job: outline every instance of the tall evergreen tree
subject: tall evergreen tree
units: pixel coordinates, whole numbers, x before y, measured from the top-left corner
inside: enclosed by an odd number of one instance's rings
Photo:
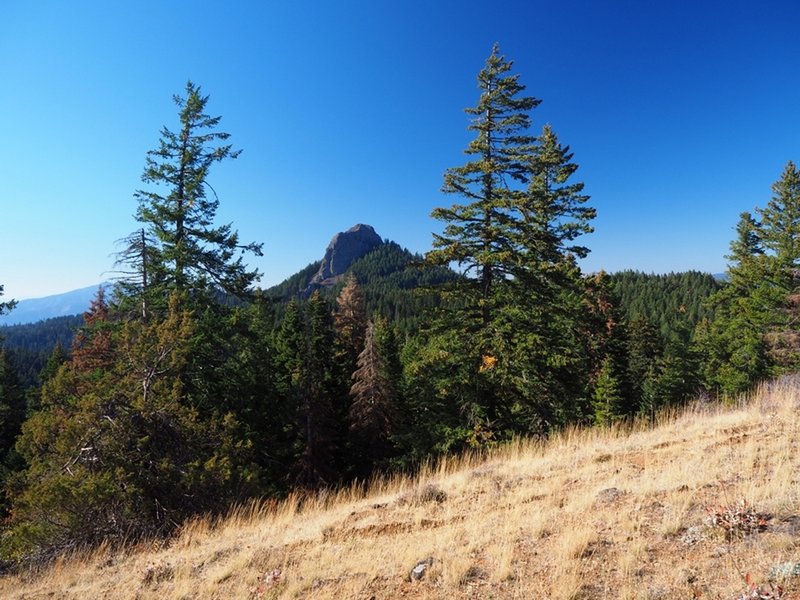
[[[15,449],[15,444],[26,416],[27,404],[26,396],[17,374],[8,360],[6,351],[0,346],[0,514],[5,518],[9,505],[6,482],[16,472],[24,468],[24,464]]]
[[[427,260],[439,264],[458,263],[467,277],[458,280],[460,295],[467,305],[464,313],[470,330],[485,329],[492,323],[494,306],[497,300],[494,288],[513,273],[507,255],[513,251],[513,243],[507,235],[506,224],[525,194],[519,187],[529,181],[529,165],[533,157],[534,137],[528,134],[530,123],[529,112],[541,102],[537,98],[521,95],[525,88],[519,81],[519,75],[511,74],[512,63],[499,54],[499,46],[495,44],[485,66],[477,76],[481,94],[477,105],[465,111],[474,118],[468,129],[477,133],[464,152],[473,158],[463,166],[448,169],[444,176],[443,192],[464,197],[468,202],[434,210],[432,216],[446,223],[443,234],[434,234],[434,250],[428,253]]]
[[[205,114],[208,96],[203,96],[199,87],[190,81],[186,83],[185,96],[173,96],[174,101],[179,108],[179,129],[175,132],[166,127],[162,128],[159,148],[148,152],[142,181],[154,185],[153,189],[136,191],[135,196],[139,203],[136,218],[155,242],[152,252],[152,264],[144,271],[142,261],[151,254],[142,247],[129,256],[137,272],[144,275],[150,292],[163,303],[164,291],[171,289],[205,297],[215,288],[235,296],[244,296],[259,275],[257,271],[247,270],[242,255],[248,251],[261,256],[261,244],[240,244],[238,235],[229,224],[215,227],[214,222],[219,203],[216,193],[208,182],[209,170],[216,163],[237,157],[240,152],[227,143],[229,133],[216,130],[221,118]],[[128,249],[137,250],[138,239]]]
[[[757,209],[758,220],[749,213],[742,213],[736,229],[738,237],[732,242],[728,273],[730,283],[711,298],[710,302],[719,308],[717,318],[703,335],[707,383],[711,388],[730,394],[742,392],[767,376],[800,368],[800,336],[796,333],[800,315],[800,171],[790,160],[772,188],[774,194],[766,207]]]
[[[573,243],[581,236],[593,232],[590,221],[596,217],[596,209],[585,205],[589,197],[583,193],[584,183],[570,180],[579,167],[572,160],[573,156],[568,146],[561,145],[555,133],[548,123],[536,141],[536,147],[529,166],[530,180],[527,193],[519,207],[521,217],[516,222],[516,241],[517,253],[526,260],[521,263],[522,269],[513,275],[523,277],[530,274],[532,263],[538,266],[537,272],[545,265],[560,265],[568,255],[584,259],[590,251],[587,247]]]
[[[795,270],[800,268],[800,169],[790,160],[786,165],[780,177],[772,186],[773,196],[764,208],[756,210],[760,218],[759,231],[759,240],[766,253],[773,257],[776,264],[776,269],[790,286],[786,291],[791,291],[793,287]]]
[[[631,386],[627,371],[628,355],[628,332],[623,322],[610,279],[603,271],[583,278],[584,295],[584,315],[579,332],[583,340],[586,358],[585,369],[591,389],[592,411],[595,422],[606,424],[634,413]],[[580,406],[576,406],[573,415],[574,419],[582,417],[579,411]],[[578,363],[574,371],[580,372]]]
[[[15,372],[8,359],[5,351],[0,347],[0,463],[5,460],[9,452],[13,447],[26,415],[26,404],[24,391]]]
[[[293,483],[302,487],[313,488],[335,483],[337,479],[338,440],[336,415],[342,411],[337,367],[333,348],[334,332],[329,305],[316,291],[302,309],[298,300],[292,300],[288,305],[276,339],[279,375],[278,389],[284,396],[295,418],[290,425],[292,441],[290,476]]]
[[[644,396],[644,385],[663,353],[664,345],[659,331],[645,316],[638,316],[629,323],[627,329],[627,376],[630,383],[634,410],[639,412]]]
[[[368,462],[374,465],[387,458],[391,449],[390,439],[395,430],[397,421],[395,400],[387,374],[387,369],[376,338],[374,326],[371,322],[367,325],[364,348],[358,357],[357,368],[352,377],[353,382],[350,391],[352,402],[349,409],[349,417],[350,431],[357,437],[362,454],[361,462]]]
[[[374,333],[377,349],[383,359],[390,396],[396,399],[398,406],[402,404],[403,390],[403,366],[401,360],[401,351],[400,344],[395,326],[383,317],[378,317],[374,323]],[[397,414],[398,419],[402,419],[402,415]]]
[[[716,318],[709,323],[702,323],[698,328],[701,349],[704,355],[703,366],[705,384],[709,389],[726,394],[735,394],[744,391],[766,376],[769,368],[764,336],[775,302],[771,287],[765,287],[763,283],[766,279],[769,259],[766,255],[761,240],[760,225],[749,212],[743,212],[736,227],[737,237],[731,243],[731,252],[727,257],[729,262],[727,285],[710,297],[708,302],[716,310]]]
[[[300,407],[303,437],[303,448],[300,456],[298,482],[305,487],[317,487],[335,483],[339,475],[336,461],[341,442],[338,438],[338,417],[345,412],[346,394],[342,387],[341,374],[335,359],[334,348],[335,333],[329,303],[316,291],[310,298],[307,306],[306,361],[306,380]]]
[[[640,414],[654,416],[659,410],[671,406],[678,406],[696,397],[701,385],[700,370],[700,360],[689,328],[679,327],[667,341],[662,355],[649,369],[643,385],[643,396],[640,406]]]
[[[466,111],[476,117],[469,128],[477,133],[466,152],[475,158],[445,173],[443,192],[461,195],[467,202],[434,210],[433,216],[445,222],[443,233],[434,236],[434,249],[426,256],[428,262],[442,265],[454,262],[462,266],[464,277],[453,282],[445,299],[443,328],[456,329],[469,350],[460,359],[470,391],[458,400],[472,427],[506,433],[538,431],[570,412],[564,408],[585,391],[585,370],[576,331],[581,309],[581,282],[575,259],[589,251],[573,242],[579,235],[589,232],[594,210],[586,207],[581,184],[568,181],[576,169],[568,148],[560,145],[550,126],[537,139],[529,134],[530,112],[540,101],[523,95],[524,87],[496,46],[478,77],[481,95],[477,106]]]
[[[155,240],[143,227],[117,242],[123,245],[122,249],[117,255],[116,266],[121,267],[122,271],[117,272],[118,292],[123,305],[135,300],[134,308],[138,311],[142,320],[147,320],[149,315],[149,297],[152,283],[152,275],[153,265],[157,264],[158,258],[155,252],[156,246]]]
[[[334,311],[334,323],[336,330],[338,343],[342,353],[343,366],[349,374],[355,370],[358,357],[364,348],[367,325],[366,306],[364,292],[354,275],[350,273],[347,278],[345,284],[336,300],[336,307]]]
[[[760,241],[768,257],[767,280],[764,286],[769,292],[769,299],[774,307],[765,338],[770,358],[777,372],[796,371],[800,366],[800,335],[797,330],[800,324],[800,169],[789,160],[778,180],[772,185],[773,197],[764,208],[758,210],[760,221]]]

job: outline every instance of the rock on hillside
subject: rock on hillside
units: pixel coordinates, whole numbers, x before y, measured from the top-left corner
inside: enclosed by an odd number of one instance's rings
[[[317,273],[312,277],[308,287],[305,292],[309,294],[320,287],[326,287],[334,285],[348,269],[353,262],[367,254],[383,243],[382,238],[377,234],[372,226],[363,224],[357,224],[346,231],[337,233],[332,239],[327,248]]]

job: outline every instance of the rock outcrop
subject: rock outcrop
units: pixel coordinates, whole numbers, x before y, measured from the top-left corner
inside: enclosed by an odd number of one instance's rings
[[[334,285],[344,274],[353,262],[367,254],[383,243],[382,239],[370,225],[358,224],[344,232],[337,233],[332,239],[327,248],[318,271],[311,279],[306,290],[306,295],[312,293],[315,289]]]

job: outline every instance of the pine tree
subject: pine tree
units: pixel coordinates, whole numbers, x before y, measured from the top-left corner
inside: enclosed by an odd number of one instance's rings
[[[367,325],[364,348],[358,357],[357,368],[352,377],[353,382],[350,391],[352,402],[349,411],[350,430],[358,438],[363,453],[362,457],[375,464],[388,457],[391,445],[390,438],[394,432],[397,423],[396,406],[383,357],[380,352],[376,338],[374,326],[371,322]]]
[[[334,332],[329,306],[317,290],[302,309],[298,300],[292,300],[288,305],[276,339],[278,372],[278,388],[293,414],[293,420],[290,426],[293,447],[289,458],[292,483],[309,489],[335,483],[337,479],[337,435],[338,425],[335,416],[343,410],[336,405],[341,402],[337,367],[333,348]]]
[[[45,556],[102,542],[117,543],[168,533],[194,514],[220,511],[232,502],[244,500],[248,454],[236,438],[235,425],[227,415],[217,420],[202,420],[194,409],[186,405],[179,375],[190,353],[194,320],[175,297],[171,299],[166,317],[157,321],[130,320],[109,331],[101,320],[102,302],[87,314],[88,325],[79,344],[80,355],[64,363],[43,388],[41,408],[26,421],[16,447],[29,466],[11,479],[12,519],[7,543],[22,554],[35,551]]]
[[[476,117],[469,128],[477,133],[466,152],[475,159],[445,173],[443,191],[465,197],[466,203],[434,210],[433,216],[446,224],[442,233],[434,236],[434,249],[426,255],[427,262],[442,265],[454,262],[461,266],[464,276],[454,281],[445,294],[440,330],[455,329],[468,351],[460,356],[469,392],[456,398],[472,432],[488,430],[508,434],[543,430],[574,412],[569,406],[585,389],[585,361],[576,332],[581,316],[582,286],[575,258],[586,255],[588,249],[573,243],[577,237],[590,231],[594,210],[584,206],[588,197],[582,194],[583,184],[568,181],[577,168],[568,147],[561,146],[550,126],[537,138],[529,135],[530,111],[540,103],[536,98],[521,96],[524,88],[496,46],[478,77],[482,95],[476,107],[466,111]]]
[[[760,224],[747,212],[742,212],[736,228],[737,238],[731,242],[731,252],[728,256],[728,284],[709,298],[709,304],[715,308],[716,317],[713,321],[698,328],[704,357],[703,366],[705,385],[711,389],[726,394],[736,394],[744,391],[766,376],[769,368],[764,335],[774,308],[774,298],[765,298],[772,295],[771,290],[763,286],[767,273],[769,259],[765,254],[761,241]]]
[[[640,410],[644,395],[644,386],[649,374],[655,367],[664,350],[661,336],[657,328],[644,316],[635,317],[628,325],[627,346],[627,375],[630,383],[634,410]]]
[[[40,379],[44,384],[55,375],[61,365],[68,360],[69,357],[60,342],[57,342],[49,356],[45,365],[40,374]]]
[[[649,371],[643,386],[643,400],[640,406],[640,413],[652,416],[665,407],[681,405],[697,396],[700,386],[700,358],[687,328],[679,328],[666,343],[663,355]]]
[[[343,366],[348,373],[352,373],[355,368],[358,357],[364,348],[367,323],[366,306],[364,292],[354,275],[350,273],[336,301],[336,308],[334,312],[334,322],[338,343],[342,353]]]
[[[16,304],[17,303],[13,300],[5,302],[0,302],[0,315],[2,315],[13,309]],[[2,297],[4,290],[4,286],[0,284],[0,297]]]
[[[761,286],[766,289],[760,296],[761,302],[767,296],[773,308],[765,339],[771,360],[777,372],[796,371],[800,366],[800,335],[797,331],[800,323],[800,170],[789,160],[780,177],[772,186],[773,196],[765,208],[758,210],[760,221],[760,241],[768,257],[767,281]]]
[[[254,460],[261,471],[259,475],[260,495],[285,491],[287,468],[292,440],[288,434],[289,424],[292,419],[291,408],[283,394],[279,392],[279,373],[274,311],[270,299],[257,290],[249,307],[236,309],[227,328],[226,353],[230,356],[224,363],[219,377],[227,386],[226,396],[233,397],[225,403],[235,415],[242,431],[241,444],[250,446]]]
[[[344,391],[341,387],[341,376],[336,363],[334,352],[334,341],[335,335],[330,307],[317,290],[310,298],[307,305],[306,372],[300,409],[303,446],[298,465],[297,483],[305,487],[318,487],[335,483],[338,477],[336,463],[338,446],[340,442],[337,438],[337,416],[343,413],[346,400]]]
[[[612,357],[606,356],[594,387],[593,396],[594,421],[600,425],[608,425],[618,420],[624,416],[626,411],[625,402],[618,377],[615,372],[615,365]]]
[[[572,372],[585,374],[591,388],[593,418],[597,423],[605,424],[634,413],[631,387],[627,372],[628,348],[627,330],[621,316],[609,277],[603,271],[583,278],[583,317],[579,331],[583,343],[586,360],[583,369],[577,360]],[[570,416],[574,419],[583,418],[577,402]],[[579,394],[578,390],[574,390],[572,394]]]
[[[725,394],[735,394],[746,390],[767,376],[795,370],[800,366],[800,337],[796,333],[800,315],[800,180],[800,172],[790,160],[772,188],[773,196],[766,207],[757,209],[758,221],[749,213],[742,213],[736,229],[737,237],[731,244],[728,274],[730,283],[711,298],[710,303],[717,308],[717,317],[703,333],[703,346],[705,357],[705,378],[708,386]]]
[[[110,319],[109,307],[105,297],[105,291],[101,286],[90,304],[89,309],[83,314],[84,326],[78,330],[73,338],[70,355],[72,363],[77,370],[88,373],[95,371],[106,371],[112,367],[116,358],[112,345],[112,338],[114,326]]]
[[[383,358],[385,372],[390,396],[395,399],[398,406],[402,406],[403,390],[403,364],[402,366],[400,344],[395,326],[383,317],[378,317],[374,323],[374,334],[378,352]],[[397,415],[398,419],[402,419],[402,415]]]
[[[123,306],[130,303],[137,309],[142,320],[147,320],[149,315],[149,297],[151,293],[151,288],[159,286],[153,280],[153,267],[159,259],[155,253],[156,243],[152,236],[147,232],[144,227],[117,242],[125,246],[117,255],[115,266],[123,268],[117,274],[117,294]]]
[[[766,252],[773,257],[778,271],[790,285],[794,280],[794,271],[800,267],[800,172],[793,162],[789,160],[780,177],[772,186],[773,197],[764,208],[757,211],[760,219],[758,240]]]
[[[9,361],[5,350],[0,347],[0,462],[4,462],[8,454],[12,449],[26,415],[26,404],[24,392],[18,378]]]
[[[578,238],[593,231],[589,223],[596,215],[595,209],[585,205],[589,197],[583,193],[584,183],[569,181],[579,167],[572,162],[573,155],[568,146],[562,146],[548,123],[536,141],[536,148],[529,165],[530,177],[528,192],[520,206],[520,218],[515,222],[517,251],[525,261],[520,261],[523,268],[513,274],[520,277],[540,272],[543,265],[552,267],[561,264],[567,256],[583,258],[589,254],[589,248],[572,243]],[[532,264],[539,268],[531,270]]]
[[[227,159],[235,159],[241,152],[224,143],[230,134],[215,130],[222,118],[212,117],[205,113],[208,96],[203,96],[199,87],[190,81],[186,84],[185,97],[174,96],[174,101],[179,108],[179,131],[162,128],[159,149],[148,151],[142,181],[157,187],[151,190],[138,190],[135,195],[139,205],[136,217],[143,224],[145,236],[149,236],[156,242],[149,252],[135,239],[120,258],[128,258],[141,284],[151,287],[144,291],[163,301],[166,295],[164,288],[206,297],[215,288],[235,296],[245,296],[259,274],[246,268],[242,258],[245,251],[261,255],[261,244],[240,244],[238,235],[230,225],[215,226],[214,221],[219,204],[216,193],[207,180],[212,166]],[[152,262],[146,270],[144,258],[152,258]]]
[[[463,166],[448,169],[444,176],[443,192],[464,197],[468,202],[434,210],[431,216],[446,223],[443,234],[434,234],[433,250],[427,256],[428,261],[437,264],[458,263],[467,277],[458,280],[459,294],[467,304],[463,316],[469,319],[466,327],[471,331],[486,329],[491,325],[496,301],[495,286],[500,285],[513,272],[507,254],[513,251],[512,242],[502,231],[525,192],[519,188],[529,180],[529,165],[533,157],[534,138],[527,133],[530,123],[529,112],[541,102],[537,98],[519,95],[526,89],[519,81],[519,75],[511,74],[512,63],[499,54],[499,46],[495,44],[485,66],[477,76],[481,94],[478,105],[465,111],[475,117],[469,127],[477,135],[464,152],[474,158]]]
[[[502,351],[508,354],[503,334],[497,326],[497,308],[510,304],[508,280],[518,269],[513,259],[514,245],[508,226],[518,208],[525,193],[524,186],[529,180],[528,171],[534,149],[534,137],[529,134],[530,111],[540,103],[539,99],[521,95],[525,88],[519,81],[519,75],[511,73],[512,63],[503,57],[496,44],[477,78],[481,95],[476,106],[465,111],[474,118],[469,127],[476,135],[464,152],[473,158],[463,166],[448,169],[444,176],[443,193],[461,196],[467,202],[433,210],[432,217],[445,222],[442,234],[434,234],[433,249],[426,256],[427,262],[439,265],[458,263],[464,276],[454,281],[445,292],[441,329],[458,330],[458,337],[443,336],[442,340],[466,342],[466,350],[453,348],[465,370],[462,377],[470,391],[465,395],[458,395],[459,411],[465,418],[467,431],[508,426],[509,405],[515,402],[494,376],[498,357]],[[501,395],[507,396],[508,404],[502,407]],[[499,426],[498,419],[507,421]],[[511,356],[504,356],[507,363]]]

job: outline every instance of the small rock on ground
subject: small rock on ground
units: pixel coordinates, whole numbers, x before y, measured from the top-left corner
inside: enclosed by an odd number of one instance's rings
[[[425,575],[427,571],[433,563],[433,557],[429,557],[418,562],[411,571],[409,576],[411,581],[418,581],[422,579]]]

